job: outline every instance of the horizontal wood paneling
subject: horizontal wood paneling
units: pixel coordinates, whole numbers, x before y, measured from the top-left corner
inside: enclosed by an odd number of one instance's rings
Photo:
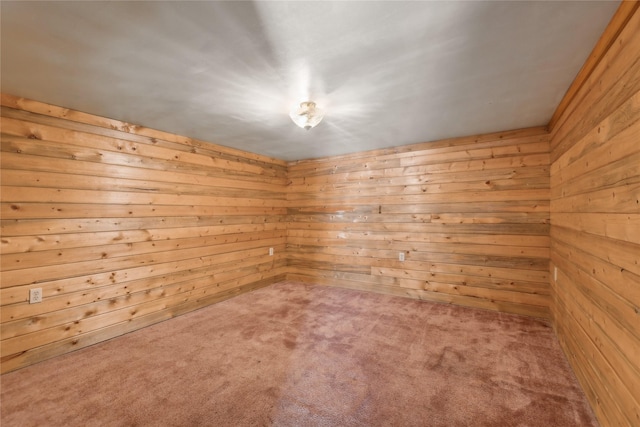
[[[535,128],[453,139],[292,163],[2,94],[0,229],[1,233],[0,352],[3,372],[105,340],[285,278],[541,317],[551,317],[562,345],[602,426],[640,426],[640,56],[640,15],[637,3],[624,3],[551,121],[549,130]],[[28,305],[28,289],[41,286],[45,301]],[[275,247],[275,256],[268,257],[268,247]]]
[[[602,426],[640,426],[640,15],[637,2],[624,2],[595,51],[600,55],[588,77],[578,85],[551,124],[552,163],[551,168],[551,266],[558,269],[557,280],[551,280],[553,322],[560,341]]]
[[[104,340],[284,278],[286,271],[286,199],[287,167],[285,162],[39,103],[3,95],[1,149],[2,201],[0,205],[2,248],[0,295],[2,329],[0,350],[4,372]],[[28,304],[29,288],[42,287],[44,299],[40,304]],[[275,248],[275,256],[268,256],[268,247]]]
[[[340,286],[542,317],[547,317],[550,300],[548,282],[549,236],[549,152],[548,135],[544,129],[537,128],[450,140],[324,159],[293,162],[289,164],[287,247],[290,279]],[[397,261],[399,252],[404,252],[405,262]]]

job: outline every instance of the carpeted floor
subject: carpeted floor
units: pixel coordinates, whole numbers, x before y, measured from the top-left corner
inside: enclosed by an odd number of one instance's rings
[[[56,358],[1,376],[1,426],[335,426],[593,426],[596,422],[550,328],[541,320],[348,290],[283,282],[61,357]]]

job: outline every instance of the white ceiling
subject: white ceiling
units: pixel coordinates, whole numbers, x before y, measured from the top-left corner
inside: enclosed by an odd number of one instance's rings
[[[363,2],[13,2],[1,1],[1,88],[3,92],[287,160],[310,158],[546,124],[615,11],[619,2],[485,2]],[[291,108],[309,97],[327,112],[323,122],[310,132],[296,127],[287,115]]]

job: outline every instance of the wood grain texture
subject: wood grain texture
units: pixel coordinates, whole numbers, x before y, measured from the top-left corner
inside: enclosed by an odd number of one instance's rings
[[[551,123],[551,227],[550,231],[552,271],[557,267],[557,280],[551,280],[553,322],[561,344],[602,426],[640,426],[640,15],[637,2],[624,2],[598,46],[600,58],[595,58],[590,76],[575,84],[575,93]]]
[[[107,339],[284,279],[363,290],[552,319],[558,338],[602,426],[640,426],[640,89],[640,14],[637,2],[624,2],[546,128],[515,130],[291,163],[24,99],[2,94],[0,240],[1,363],[3,373]],[[28,290],[41,286],[45,300],[40,304],[28,304]],[[275,247],[276,256],[268,257],[268,247]]]
[[[391,150],[382,150],[324,159],[293,162],[289,164],[287,251],[289,279],[365,290],[542,317],[549,316],[548,260],[549,256],[549,152],[548,135],[543,127],[414,145]],[[405,253],[405,262],[398,261],[399,252]]]
[[[1,174],[2,192],[0,231],[2,248],[0,295],[2,331],[0,355],[4,372],[107,339],[204,306],[239,293],[282,280],[286,271],[286,163],[273,159],[15,97],[6,94],[2,96]],[[43,303],[28,304],[29,288],[43,288]],[[275,248],[275,256],[268,256],[269,247]]]

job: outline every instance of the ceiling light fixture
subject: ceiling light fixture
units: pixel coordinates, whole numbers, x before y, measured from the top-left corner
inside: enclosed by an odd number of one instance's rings
[[[290,113],[290,116],[294,123],[300,127],[308,130],[318,125],[324,116],[324,112],[320,109],[317,108],[315,102],[309,101],[300,103],[299,107],[295,107]]]

